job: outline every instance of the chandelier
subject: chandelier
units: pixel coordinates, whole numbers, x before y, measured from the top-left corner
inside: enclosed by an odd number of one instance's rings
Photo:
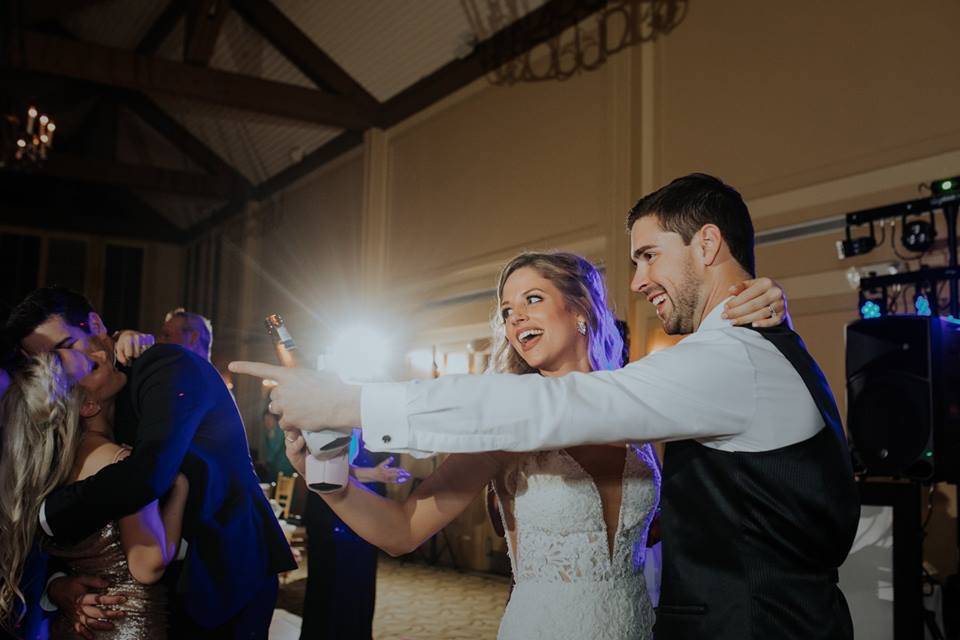
[[[23,166],[40,164],[47,158],[48,152],[53,146],[54,135],[57,128],[53,120],[45,114],[41,114],[35,106],[29,106],[26,112],[26,116],[22,119],[10,114],[3,116],[0,134],[0,142],[2,146],[0,158],[0,166],[10,163]]]
[[[495,45],[482,48],[481,55],[491,83],[497,85],[568,79],[579,73],[598,69],[614,54],[634,45],[652,40],[673,30],[686,16],[689,0],[582,0],[578,2],[556,3],[549,7],[531,10],[530,0],[459,0],[471,29],[470,42],[471,49],[501,32],[500,36],[490,41]],[[515,32],[503,31],[521,19],[527,23],[525,28]],[[536,47],[539,33],[558,33]],[[596,8],[592,16],[579,21],[585,9]]]

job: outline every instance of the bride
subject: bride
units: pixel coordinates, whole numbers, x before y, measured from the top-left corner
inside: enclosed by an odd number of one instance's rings
[[[409,553],[463,512],[489,482],[494,484],[504,522],[515,586],[498,631],[500,640],[583,638],[621,640],[651,637],[654,617],[642,570],[647,533],[657,507],[660,478],[657,459],[651,445],[590,445],[555,451],[524,453],[452,454],[402,503],[383,498],[354,481],[340,494],[321,494],[338,516],[358,534],[392,555]],[[586,259],[567,252],[521,253],[503,268],[497,290],[499,312],[494,322],[493,371],[550,376],[622,367],[623,343],[606,300],[602,274]],[[287,442],[287,456],[302,475],[304,468],[304,440],[299,436]],[[779,290],[768,288],[755,295],[767,297]]]

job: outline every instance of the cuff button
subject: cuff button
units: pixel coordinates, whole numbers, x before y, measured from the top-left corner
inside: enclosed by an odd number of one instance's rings
[[[382,442],[386,444],[389,444],[392,440],[391,436],[387,435],[383,435],[385,436],[382,436]]]

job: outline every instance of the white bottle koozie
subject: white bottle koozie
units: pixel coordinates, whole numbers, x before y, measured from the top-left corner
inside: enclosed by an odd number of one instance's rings
[[[306,459],[306,483],[310,489],[320,493],[330,493],[339,491],[345,488],[349,480],[349,451],[350,437],[336,431],[322,431],[318,432],[302,432],[310,454]]]

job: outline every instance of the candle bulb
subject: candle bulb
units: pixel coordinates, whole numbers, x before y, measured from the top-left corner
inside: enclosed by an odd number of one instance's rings
[[[28,110],[28,118],[26,130],[27,134],[32,134],[34,123],[36,117],[38,112],[35,108],[31,106]]]
[[[56,128],[55,124],[51,121],[47,126],[48,134],[48,144],[52,145],[54,134]]]

